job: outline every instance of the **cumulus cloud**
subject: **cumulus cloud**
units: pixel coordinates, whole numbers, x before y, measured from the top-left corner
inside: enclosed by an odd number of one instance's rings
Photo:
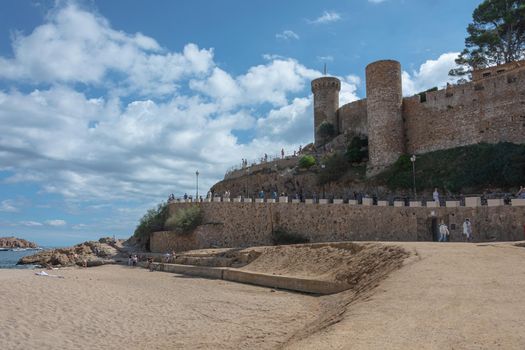
[[[181,52],[169,52],[153,39],[141,33],[129,34],[115,29],[101,16],[69,3],[53,10],[45,22],[26,35],[18,33],[13,40],[13,57],[0,57],[0,122],[2,129],[0,140],[0,163],[6,174],[1,183],[15,186],[20,183],[34,183],[40,186],[40,194],[59,194],[69,202],[88,201],[150,201],[171,192],[182,193],[192,190],[195,185],[195,170],[199,169],[201,186],[206,189],[223,176],[225,170],[240,159],[278,151],[283,144],[288,148],[311,141],[312,118],[309,82],[322,74],[290,58],[268,55],[264,63],[251,67],[235,77],[217,65],[213,58],[213,49],[202,49],[193,44],[186,45]],[[249,130],[250,139],[239,139],[239,130]],[[2,208],[11,210],[7,201]]]
[[[166,52],[155,40],[140,33],[129,34],[113,29],[105,18],[81,9],[75,4],[71,2],[64,6],[60,7],[51,12],[46,23],[34,29],[32,33],[26,36],[20,33],[16,34],[12,45],[14,58],[0,58],[0,78],[30,82],[49,83],[78,83],[102,85],[108,84],[106,78],[111,73],[124,74],[128,77],[120,82],[121,93],[138,92],[142,94],[153,94],[160,95],[173,93],[177,86],[177,81],[189,75],[206,73],[211,67],[213,54],[212,50],[201,50],[194,44],[188,44],[181,53]]]
[[[459,53],[455,52],[441,54],[440,57],[435,60],[428,60],[421,65],[418,69],[410,72],[402,71],[403,94],[406,96],[410,96],[433,87],[443,88],[448,83],[454,83],[458,79],[449,76],[448,73],[451,69],[456,67],[455,60],[458,56]]]
[[[47,220],[46,223],[47,225],[55,227],[62,227],[67,225],[66,221],[60,219],[56,219],[54,220]]]
[[[308,21],[313,24],[324,24],[334,22],[341,20],[341,15],[338,13],[334,11],[324,11],[322,15],[317,18],[313,20]]]
[[[289,40],[293,39],[297,40],[300,39],[299,35],[294,32],[290,30],[284,30],[284,31],[275,35],[277,39],[285,40]]]

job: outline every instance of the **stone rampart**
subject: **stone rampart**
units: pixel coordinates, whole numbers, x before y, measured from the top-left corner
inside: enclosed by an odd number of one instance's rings
[[[200,204],[204,214],[204,223],[190,235],[178,235],[172,232],[157,232],[152,235],[150,243],[151,252],[181,251],[195,249],[217,247],[242,247],[268,245],[272,245],[272,232],[278,228],[305,236],[312,242],[347,241],[431,241],[435,239],[437,226],[442,219],[449,226],[452,241],[462,241],[462,224],[465,218],[471,219],[475,241],[486,241],[490,240],[509,241],[524,239],[525,207],[520,206],[444,207],[431,208],[423,207],[365,206],[348,204],[260,203],[209,202]],[[174,213],[178,208],[196,204],[184,203],[171,203],[169,213]]]
[[[368,135],[367,116],[367,102],[366,98],[361,100],[355,101],[342,106],[338,111],[338,118],[339,128],[342,132],[346,131],[350,131],[358,135]]]
[[[407,152],[418,154],[484,142],[488,143],[509,142],[520,144],[525,143],[525,68],[485,78],[478,81],[452,86],[442,90],[426,93],[424,98],[417,96],[403,99],[403,117],[405,121],[405,129]]]

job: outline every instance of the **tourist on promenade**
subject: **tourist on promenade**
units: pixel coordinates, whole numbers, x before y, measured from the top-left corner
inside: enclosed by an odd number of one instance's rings
[[[469,218],[466,218],[463,224],[463,235],[465,235],[465,238],[467,242],[472,240],[472,226],[470,221]]]
[[[517,198],[521,199],[525,199],[525,187],[521,186],[520,185],[520,189],[516,195]]]
[[[132,266],[135,267],[137,266],[138,261],[138,257],[135,253],[135,255],[133,255],[132,260]]]
[[[285,153],[284,148],[282,148],[281,151],[281,158],[284,159]]]
[[[441,223],[439,227],[439,231],[440,235],[439,242],[447,242],[449,239],[450,232],[449,232],[448,228],[444,222],[442,220]]]
[[[188,198],[188,197],[187,193],[185,193],[183,199],[184,197],[185,202]]]
[[[264,199],[265,195],[265,194],[264,190],[260,190],[262,191],[259,191],[259,199]]]
[[[440,202],[438,189],[436,188],[435,187],[433,194],[433,200],[438,203],[438,206]]]

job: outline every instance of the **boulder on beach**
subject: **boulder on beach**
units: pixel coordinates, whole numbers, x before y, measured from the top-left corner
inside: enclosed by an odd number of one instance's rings
[[[88,241],[71,247],[52,249],[39,252],[35,254],[23,257],[17,263],[22,265],[29,264],[34,264],[44,266],[72,266],[77,265],[82,266],[84,260],[87,261],[88,266],[96,266],[113,262],[110,260],[118,254],[118,252],[115,248],[108,244],[102,243],[95,241]]]

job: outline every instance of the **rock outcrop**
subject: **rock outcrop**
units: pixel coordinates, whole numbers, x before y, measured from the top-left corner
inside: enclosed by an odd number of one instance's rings
[[[89,266],[97,266],[110,263],[114,263],[119,252],[115,247],[116,244],[112,242],[107,244],[104,239],[104,243],[93,241],[88,241],[71,247],[54,249],[42,251],[36,254],[24,257],[19,260],[17,264],[35,264],[43,266],[72,266],[76,265],[81,266],[85,263]]]
[[[37,244],[34,243],[26,240],[14,237],[0,237],[0,248],[37,248]]]

